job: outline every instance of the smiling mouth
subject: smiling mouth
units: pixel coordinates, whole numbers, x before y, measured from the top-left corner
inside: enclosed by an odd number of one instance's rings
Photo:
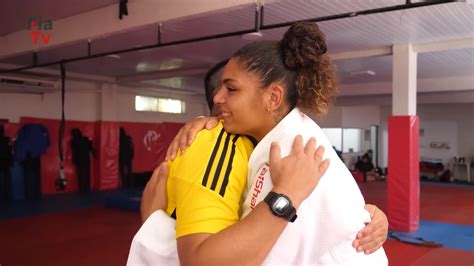
[[[227,112],[221,112],[219,116],[220,118],[224,118],[232,116],[231,115],[231,113]]]

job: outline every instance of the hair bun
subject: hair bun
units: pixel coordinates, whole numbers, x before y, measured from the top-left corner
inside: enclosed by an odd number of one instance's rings
[[[288,29],[280,43],[283,61],[288,69],[293,70],[297,70],[302,68],[306,68],[319,63],[321,56],[326,53],[327,49],[324,35],[320,30],[317,24],[309,22],[296,22]]]

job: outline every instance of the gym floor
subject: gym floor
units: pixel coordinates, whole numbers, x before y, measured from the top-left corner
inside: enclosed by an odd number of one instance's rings
[[[122,194],[132,199],[130,209],[138,207],[138,200],[133,202],[141,192],[137,190],[129,191],[111,191],[84,195],[76,194],[69,194],[45,197],[42,201],[35,203],[20,202],[0,206],[0,265],[125,265],[131,240],[141,224],[139,214],[134,211],[105,207],[110,197],[120,198]],[[437,240],[444,247],[430,247],[403,243],[393,239],[388,239],[384,246],[391,265],[474,265],[474,186],[430,183],[422,183],[420,203],[420,230],[424,227],[435,224],[433,232],[423,235],[428,241],[431,237]],[[375,204],[383,210],[386,206],[386,187],[384,181],[359,184],[367,202]],[[444,230],[450,226],[457,226],[455,231]]]

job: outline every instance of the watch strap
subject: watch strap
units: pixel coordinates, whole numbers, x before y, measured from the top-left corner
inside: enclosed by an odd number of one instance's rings
[[[277,193],[273,191],[270,191],[264,199],[264,201],[268,204],[270,209],[274,215],[285,219],[289,221],[289,222],[293,222],[295,221],[297,217],[296,210],[293,205],[291,199],[287,196],[286,195]],[[287,213],[282,215],[277,213],[273,208],[273,203],[280,197],[284,197],[288,200],[290,204],[290,208],[287,212]]]

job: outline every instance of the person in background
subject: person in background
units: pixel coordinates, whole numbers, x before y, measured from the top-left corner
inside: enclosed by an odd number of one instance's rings
[[[373,151],[374,150],[371,149],[367,150],[367,154],[369,157],[369,161],[373,163],[371,164],[374,164],[375,170],[377,174],[378,174],[380,178],[384,178],[385,175],[381,167],[379,167],[374,159],[373,155]]]
[[[344,159],[342,155],[342,151],[338,150],[335,146],[332,146],[333,148],[336,152],[336,153],[341,160],[342,161],[344,162]]]
[[[7,201],[11,200],[11,174],[10,169],[12,165],[13,161],[12,147],[12,143],[9,137],[5,135],[4,125],[0,125],[0,201]]]
[[[363,173],[364,175],[364,180],[367,181],[375,181],[380,179],[380,177],[375,168],[371,160],[370,161],[370,156],[366,153],[356,162],[355,166],[355,170]]]
[[[120,126],[119,145],[119,170],[123,188],[128,188],[133,187],[133,180],[132,163],[134,155],[134,150],[133,141],[131,137],[127,135],[124,128]]]
[[[92,141],[84,135],[83,137],[81,130],[78,128],[73,128],[71,131],[72,139],[71,141],[72,155],[73,162],[75,166],[78,180],[78,188],[80,193],[85,193],[90,191],[91,175],[91,155],[94,156],[93,151]]]
[[[41,124],[25,124],[19,129],[15,143],[15,147],[14,160],[21,163],[24,175],[25,197],[27,200],[40,201],[42,197],[41,154],[45,154],[50,145],[50,139],[48,129]]]

